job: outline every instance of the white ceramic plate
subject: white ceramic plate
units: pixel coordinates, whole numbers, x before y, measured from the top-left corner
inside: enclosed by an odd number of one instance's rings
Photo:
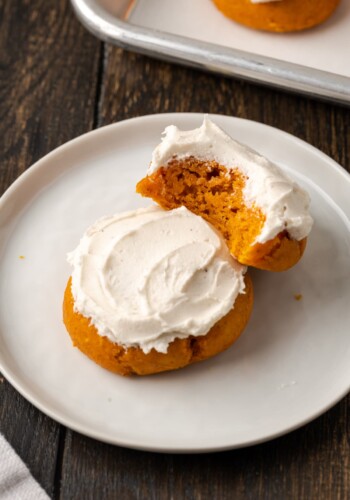
[[[123,378],[108,372],[97,366],[72,346],[61,320],[62,296],[70,271],[64,255],[74,248],[85,228],[100,216],[150,204],[134,193],[135,182],[145,174],[152,150],[158,144],[163,127],[173,123],[189,129],[200,125],[202,114],[168,114],[137,118],[106,127],[77,138],[46,156],[17,180],[1,200],[0,293],[0,366],[3,373],[22,395],[49,416],[75,430],[103,441],[135,448],[162,451],[210,451],[246,446],[276,437],[298,427],[316,417],[333,405],[349,391],[350,383],[350,230],[350,176],[324,154],[288,134],[264,125],[231,117],[213,116],[214,121],[232,135],[278,162],[310,192],[315,223],[304,258],[295,268],[282,274],[253,271],[256,298],[253,316],[245,333],[232,348],[211,360],[176,372],[143,378]],[[303,299],[296,301],[294,294],[301,294]]]

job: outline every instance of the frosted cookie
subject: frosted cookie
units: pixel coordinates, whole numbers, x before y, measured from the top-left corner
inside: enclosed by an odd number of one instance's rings
[[[298,31],[313,27],[325,21],[334,11],[338,5],[340,0],[213,0],[218,9],[229,18],[242,24],[255,29],[264,30],[275,32],[283,32]]]
[[[295,265],[303,254],[306,244],[306,239],[312,227],[312,219],[309,213],[309,195],[285,175],[280,168],[248,147],[231,138],[206,117],[202,126],[195,130],[181,131],[175,126],[167,127],[162,141],[155,150],[146,177],[137,184],[137,192],[152,199],[165,209],[173,209],[184,205],[192,212],[201,216],[214,226],[224,237],[232,255],[242,264],[272,271],[283,271]]]
[[[183,207],[172,211],[165,211],[158,207],[151,207],[102,219],[87,230],[76,249],[68,257],[73,270],[65,291],[63,309],[64,322],[75,346],[95,362],[110,371],[124,375],[136,374],[143,375],[177,369],[198,361],[204,360],[226,349],[239,337],[246,325],[252,309],[253,299],[252,285],[245,268],[232,258],[221,235],[210,224]]]

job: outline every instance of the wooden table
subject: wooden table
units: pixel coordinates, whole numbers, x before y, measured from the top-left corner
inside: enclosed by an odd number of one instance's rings
[[[61,144],[91,129],[127,118],[152,113],[182,111],[219,113],[247,118],[277,127],[305,140],[323,151],[349,170],[350,162],[350,114],[348,109],[246,83],[175,66],[130,53],[102,43],[88,34],[75,18],[67,0],[1,0],[0,5],[0,94],[1,188],[2,192],[31,164]],[[0,430],[27,464],[35,477],[52,498],[73,499],[253,499],[350,499],[350,396],[320,418],[299,430],[268,443],[245,449],[215,454],[193,455],[157,454],[130,450],[97,442],[69,430],[51,420],[23,399],[2,377],[0,383]]]

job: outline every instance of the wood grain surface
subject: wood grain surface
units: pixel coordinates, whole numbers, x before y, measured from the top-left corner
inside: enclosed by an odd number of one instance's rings
[[[305,140],[326,153],[350,171],[350,109],[214,75],[207,74],[157,61],[100,43],[85,31],[76,20],[67,0],[0,0],[0,143],[1,147],[0,186],[2,192],[31,164],[57,146],[93,128],[131,117],[152,113],[189,111],[219,113],[251,119],[277,127]],[[62,427],[44,415],[20,396],[2,377],[0,383],[0,429],[31,470],[34,476],[52,498],[59,499],[321,499],[341,500],[350,498],[350,397],[345,398],[334,408],[310,424],[288,435],[259,446],[217,454],[189,455],[158,454],[129,450],[97,442]]]

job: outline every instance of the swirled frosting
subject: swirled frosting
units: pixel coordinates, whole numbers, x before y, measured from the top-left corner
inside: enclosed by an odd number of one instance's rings
[[[147,353],[153,348],[160,352],[166,352],[169,344],[176,338],[205,335],[213,325],[231,310],[238,295],[244,291],[244,279],[245,267],[237,263],[230,255],[222,236],[209,224],[183,207],[168,212],[154,206],[147,208],[103,218],[90,227],[83,236],[77,248],[68,255],[68,261],[73,266],[72,279],[72,291],[76,311],[89,318],[100,334],[125,347],[137,346]]]
[[[262,230],[255,243],[263,243],[270,240],[285,229],[293,239],[300,240],[306,237],[310,232],[313,222],[312,218],[309,213],[309,206],[310,202],[308,194],[294,182],[286,176],[279,167],[249,147],[240,143],[229,136],[205,116],[202,126],[196,129],[188,131],[181,131],[175,126],[170,126],[165,129],[162,141],[153,152],[152,159],[148,171],[149,175],[161,167],[165,167],[175,158],[180,160],[189,157],[194,157],[203,161],[215,161],[228,169],[238,169],[246,179],[243,194],[245,202],[249,207],[255,205],[261,209],[265,216],[265,222]]]

